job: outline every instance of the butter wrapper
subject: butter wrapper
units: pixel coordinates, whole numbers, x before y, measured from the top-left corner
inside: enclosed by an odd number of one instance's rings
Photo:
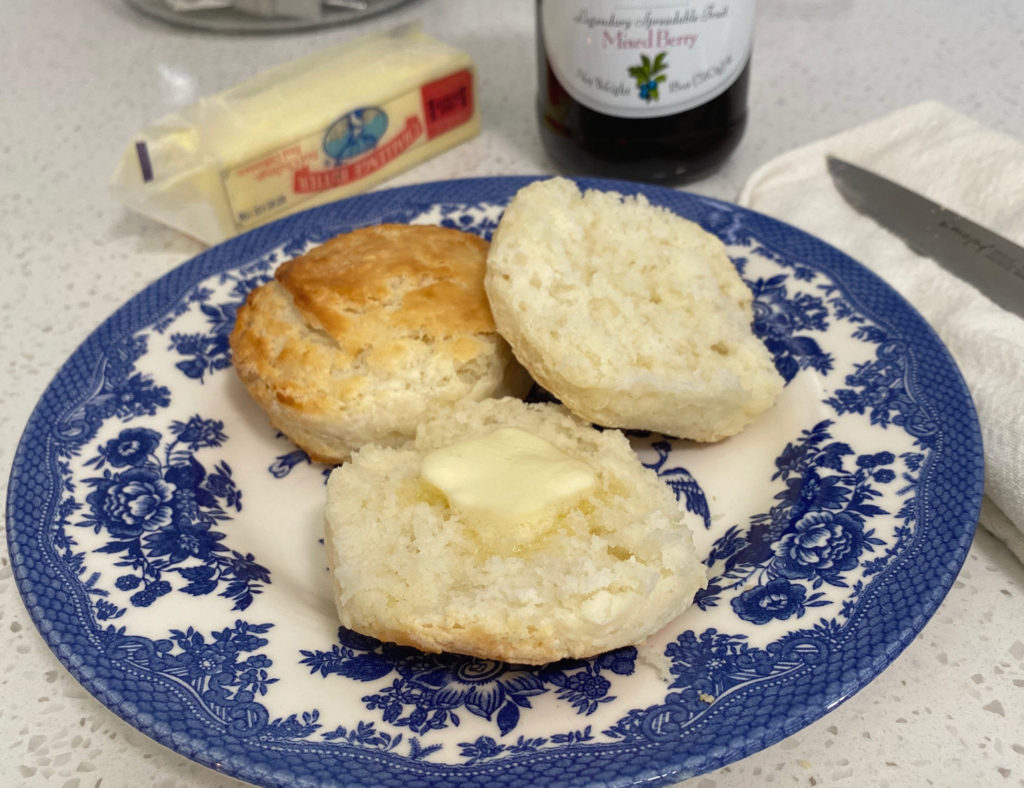
[[[125,151],[112,178],[112,194],[125,206],[212,245],[279,217],[363,191],[479,133],[474,63],[465,53],[425,34],[418,26],[406,26],[393,31],[352,41],[283,65],[165,117],[140,132]]]

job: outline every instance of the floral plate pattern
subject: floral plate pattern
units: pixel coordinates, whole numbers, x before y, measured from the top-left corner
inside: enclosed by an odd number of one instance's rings
[[[340,232],[381,221],[442,224],[490,237],[506,203],[530,178],[491,178],[426,184],[360,196],[280,220],[211,249],[166,275],[115,312],[65,363],[30,418],[15,459],[8,501],[8,539],[16,578],[32,618],[57,657],[97,699],[152,738],[214,769],[260,785],[590,785],[667,784],[729,763],[785,737],[832,709],[876,676],[909,643],[941,602],[965,557],[981,503],[982,444],[970,396],[948,352],[916,312],[869,271],[812,236],[736,206],[676,191],[621,182],[582,180],[583,185],[643,195],[718,234],[755,297],[755,328],[788,384],[777,405],[745,432],[715,445],[698,445],[646,433],[630,433],[638,453],[704,526],[695,537],[711,578],[691,609],[641,646],[536,668],[418,652],[337,628],[318,529],[326,470],[271,429],[230,369],[229,332],[246,292],[270,278],[277,264]]]

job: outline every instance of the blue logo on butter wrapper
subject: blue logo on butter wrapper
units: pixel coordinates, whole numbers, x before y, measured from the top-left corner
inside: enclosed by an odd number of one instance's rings
[[[387,113],[379,107],[367,107],[354,110],[338,118],[325,132],[322,146],[325,153],[337,164],[360,155],[375,148],[387,129],[389,123]]]

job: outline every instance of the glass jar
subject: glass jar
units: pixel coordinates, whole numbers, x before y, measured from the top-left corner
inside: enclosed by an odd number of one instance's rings
[[[636,0],[537,0],[536,16],[539,83],[537,109],[541,137],[549,155],[561,169],[573,173],[673,184],[693,180],[713,172],[736,147],[745,129],[755,7],[754,0],[732,0],[728,2],[640,2]]]

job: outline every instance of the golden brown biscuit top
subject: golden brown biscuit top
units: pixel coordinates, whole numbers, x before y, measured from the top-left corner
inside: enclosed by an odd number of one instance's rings
[[[378,338],[380,329],[362,319],[369,313],[383,311],[389,314],[388,323],[401,334],[433,339],[493,332],[495,328],[482,283],[489,243],[473,235],[437,226],[385,224],[363,228],[337,237],[280,266],[274,277],[290,294],[306,321],[331,336],[342,350],[354,355]]]

